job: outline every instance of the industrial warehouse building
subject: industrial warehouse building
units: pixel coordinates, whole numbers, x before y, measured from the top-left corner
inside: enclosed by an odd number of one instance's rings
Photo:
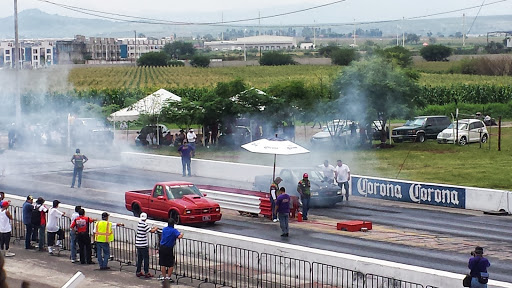
[[[297,46],[297,42],[294,37],[282,36],[261,35],[259,36],[253,36],[249,37],[239,38],[233,41],[218,41],[204,42],[204,49],[210,49],[214,51],[221,51],[238,50],[240,51],[246,49],[271,50],[286,50],[295,49]]]

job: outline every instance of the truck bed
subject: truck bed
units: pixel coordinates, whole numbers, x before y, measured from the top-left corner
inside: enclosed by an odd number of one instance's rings
[[[127,191],[127,193],[132,193],[141,194],[145,195],[150,196],[152,192],[151,188],[150,190],[137,190]]]

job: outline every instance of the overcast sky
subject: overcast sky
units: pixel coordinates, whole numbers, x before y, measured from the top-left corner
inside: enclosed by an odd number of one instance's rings
[[[324,4],[331,3],[337,0],[191,0],[187,1],[163,0],[51,0],[51,2],[96,10],[146,17],[151,17],[168,20],[190,22],[232,20],[245,19],[251,17],[266,16],[289,12]],[[346,0],[336,4],[288,16],[284,16],[261,20],[261,24],[270,23],[292,24],[298,21],[302,23],[344,23],[356,21],[373,21],[414,17],[445,12],[484,4],[497,3],[487,6],[483,6],[479,15],[503,15],[512,14],[512,0],[428,0]],[[49,13],[76,17],[91,18],[91,16],[75,12],[47,3],[35,0],[18,0],[18,10],[37,8]],[[13,14],[13,0],[0,0],[0,17],[5,17]],[[442,15],[435,17],[461,17],[464,12],[469,17],[477,15],[479,8],[474,8]],[[257,24],[256,20],[246,24]]]

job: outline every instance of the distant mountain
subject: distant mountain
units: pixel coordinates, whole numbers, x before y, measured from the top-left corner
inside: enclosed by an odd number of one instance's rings
[[[143,24],[111,21],[107,20],[79,18],[48,14],[37,9],[28,9],[20,12],[18,16],[19,20],[19,33],[20,39],[41,38],[71,38],[78,34],[88,37],[132,37],[135,29],[138,33],[143,33],[147,36],[160,37],[169,36],[175,33],[179,36],[192,36],[210,34],[215,36],[221,32],[232,28],[224,27],[192,26],[172,26]],[[454,18],[430,19],[386,23],[358,25],[357,27],[366,30],[379,28],[385,36],[401,34],[403,26],[406,33],[413,33],[425,36],[430,31],[434,36],[438,33],[448,36],[462,31],[462,17]],[[485,34],[492,31],[512,31],[512,14],[502,16],[482,16],[477,18],[469,34]],[[14,23],[13,16],[0,18],[0,39],[14,39]],[[348,24],[341,26],[337,25],[331,28],[334,32],[345,33],[352,32],[353,25]],[[466,29],[470,28],[473,18],[467,17],[466,22]],[[267,27],[259,30],[266,31],[272,29]],[[302,28],[298,27],[296,29],[299,33]],[[250,29],[258,30],[256,26]],[[301,21],[298,17],[296,21]]]

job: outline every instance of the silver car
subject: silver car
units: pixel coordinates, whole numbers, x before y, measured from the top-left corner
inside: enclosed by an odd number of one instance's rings
[[[487,142],[489,136],[485,124],[481,120],[475,119],[461,119],[457,121],[459,122],[454,122],[445,129],[438,134],[437,139],[438,143],[454,143],[454,139],[458,138],[457,139],[457,143],[461,145],[465,145],[468,143],[476,143],[480,142],[484,143]]]

